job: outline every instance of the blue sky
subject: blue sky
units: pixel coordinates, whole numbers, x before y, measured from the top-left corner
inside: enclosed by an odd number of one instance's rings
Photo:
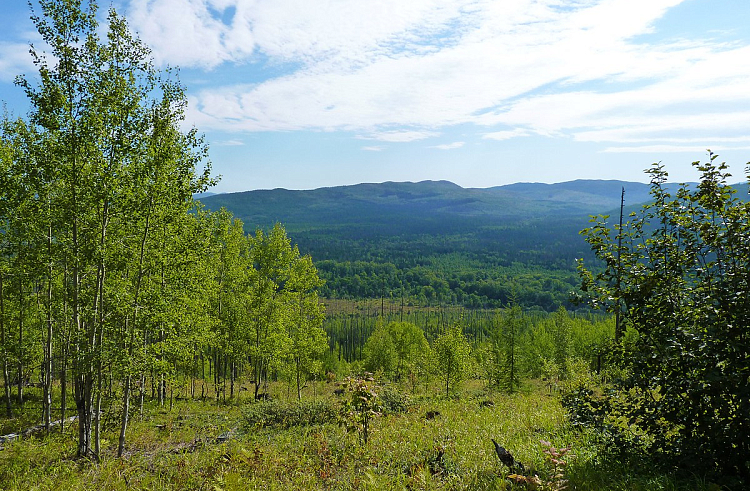
[[[741,0],[112,0],[112,5],[128,19],[131,28],[151,47],[157,66],[179,66],[189,97],[188,123],[207,135],[214,172],[223,177],[215,192],[276,188],[305,189],[363,182],[449,180],[465,187],[486,187],[517,182],[558,182],[575,179],[647,180],[642,171],[655,161],[664,162],[673,181],[696,180],[691,161],[705,159],[708,147],[729,163],[737,181],[743,180],[745,162],[750,160],[750,2]],[[23,114],[28,108],[22,91],[11,83],[16,73],[34,74],[27,43],[38,41],[24,0],[6,0],[0,13],[0,97],[12,113]],[[100,5],[103,17],[109,2]]]

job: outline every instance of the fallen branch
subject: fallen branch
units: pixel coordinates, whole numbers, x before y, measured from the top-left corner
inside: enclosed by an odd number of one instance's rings
[[[2,444],[22,438],[26,438],[32,435],[46,430],[46,425],[41,424],[26,429],[18,433],[13,433],[0,436],[0,444]],[[52,421],[49,426],[50,430],[64,422],[66,423],[70,423],[76,420],[78,416],[72,416],[63,420]],[[0,447],[1,451],[4,447]]]

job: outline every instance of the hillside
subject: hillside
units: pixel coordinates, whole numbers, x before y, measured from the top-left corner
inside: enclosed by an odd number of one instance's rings
[[[304,191],[277,189],[213,195],[201,199],[207,208],[215,210],[225,206],[245,223],[246,230],[267,229],[280,221],[303,253],[311,255],[326,283],[322,292],[325,296],[343,298],[374,298],[403,295],[419,303],[457,303],[472,307],[493,307],[507,304],[513,296],[526,307],[552,311],[561,305],[576,308],[570,301],[570,292],[577,288],[576,260],[593,261],[593,256],[579,232],[588,225],[590,216],[600,214],[618,215],[622,188],[625,192],[626,212],[638,209],[649,197],[649,184],[619,181],[578,180],[555,184],[523,183],[480,189],[467,189],[446,181],[392,182],[326,188]]]
[[[282,189],[250,191],[209,196],[201,199],[208,208],[215,209],[224,206],[251,227],[266,227],[278,221],[293,229],[319,225],[386,224],[397,226],[405,219],[409,224],[408,231],[413,232],[437,220],[448,220],[454,227],[462,222],[467,225],[507,223],[533,218],[584,216],[607,211],[619,207],[620,191],[625,186],[628,204],[642,203],[648,199],[648,184],[614,181],[594,181],[578,180],[559,184],[524,183],[488,188],[464,188],[446,181],[434,181],[370,184],[324,188],[306,191],[293,191]]]

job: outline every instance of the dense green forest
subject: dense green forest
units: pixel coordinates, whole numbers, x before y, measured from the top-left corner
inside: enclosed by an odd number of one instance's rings
[[[727,167],[711,152],[707,163],[693,162],[701,177],[697,184],[673,185],[659,163],[647,171],[651,184],[598,181],[467,190],[446,182],[368,184],[303,192],[278,190],[194,198],[213,186],[205,141],[196,131],[181,128],[188,97],[175,72],[155,70],[147,47],[131,34],[125,20],[110,8],[105,27],[97,23],[95,3],[52,0],[31,18],[51,53],[30,49],[39,79],[17,78],[33,107],[27,117],[3,118],[0,136],[0,352],[3,388],[0,445],[0,480],[11,489],[130,489],[245,489],[258,487],[364,489],[745,489],[750,479],[750,337],[750,209],[746,185],[729,186]],[[628,205],[619,212],[623,186]]]
[[[587,308],[572,301],[570,294],[578,288],[577,259],[592,261],[595,257],[578,232],[587,226],[591,215],[608,214],[615,220],[619,215],[621,192],[625,189],[626,214],[638,209],[649,197],[647,184],[615,181],[578,181],[556,184],[519,184],[486,189],[464,189],[450,182],[427,182],[415,183],[382,183],[303,191],[271,190],[208,196],[200,199],[209,208],[226,207],[250,227],[269,227],[278,221],[284,224],[291,238],[313,257],[324,283],[320,291],[322,297],[351,299],[370,298],[402,299],[420,305],[460,305],[470,308],[496,308],[508,306],[512,295],[525,309],[553,312],[562,306],[571,311]],[[677,185],[667,185],[667,189],[675,190]]]
[[[570,293],[577,286],[576,259],[591,255],[578,233],[587,223],[588,215],[581,212],[582,204],[561,201],[569,195],[563,192],[559,201],[546,202],[530,197],[522,199],[523,207],[516,205],[517,200],[485,190],[465,190],[445,181],[420,183],[392,183],[302,192],[272,191],[210,196],[201,200],[207,207],[225,206],[246,223],[266,228],[276,220],[283,222],[293,240],[313,257],[323,279],[322,296],[333,298],[402,298],[421,305],[461,305],[472,308],[495,308],[507,305],[512,293],[524,307],[552,312],[561,306],[571,309],[579,308],[570,302]],[[621,183],[613,183],[608,189],[619,197]]]

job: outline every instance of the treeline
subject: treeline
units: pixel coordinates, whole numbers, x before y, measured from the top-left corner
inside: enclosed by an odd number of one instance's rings
[[[377,298],[397,299],[404,297],[407,302],[425,306],[436,305],[459,305],[474,309],[498,308],[508,305],[512,298],[527,309],[551,312],[562,306],[570,309],[581,308],[571,301],[571,292],[577,289],[579,281],[573,268],[566,270],[547,270],[517,263],[508,267],[496,265],[483,267],[458,252],[441,257],[432,257],[425,261],[426,265],[400,268],[390,262],[383,263],[358,261],[346,262],[329,260],[315,261],[321,276],[325,281],[320,294],[325,297],[350,299]]]
[[[39,70],[39,85],[22,76],[18,80],[30,99],[32,110],[27,119],[4,117],[0,142],[0,356],[3,374],[5,412],[8,417],[24,403],[24,388],[35,383],[43,390],[41,418],[48,431],[53,417],[53,391],[59,395],[60,418],[64,420],[72,396],[78,421],[78,456],[100,458],[103,408],[117,412],[106,417],[120,422],[118,454],[122,456],[132,403],[141,411],[149,392],[161,405],[176,384],[203,379],[202,395],[207,395],[205,382],[213,380],[215,394],[234,393],[234,380],[244,373],[253,379],[256,395],[271,373],[287,376],[299,386],[320,365],[316,358],[325,350],[326,339],[321,327],[323,315],[316,293],[320,280],[309,256],[302,257],[281,226],[247,235],[241,222],[225,211],[206,213],[191,197],[213,183],[206,160],[206,146],[195,130],[181,131],[186,101],[185,91],[173,73],[154,70],[146,47],[131,35],[123,18],[109,10],[106,39],[99,39],[94,2],[84,10],[79,2],[41,1],[41,15],[31,16],[50,53],[31,48],[32,59]]]
[[[521,308],[554,312],[561,306],[569,310],[581,309],[580,305],[571,301],[571,292],[577,291],[580,281],[576,269],[578,259],[584,258],[591,264],[594,256],[577,233],[588,224],[587,218],[564,217],[556,219],[522,219],[504,226],[490,226],[477,219],[475,228],[466,229],[466,224],[446,227],[434,235],[403,233],[399,235],[387,235],[385,231],[364,237],[355,226],[330,226],[325,232],[290,226],[289,233],[300,246],[314,257],[321,276],[325,281],[321,291],[322,297],[352,299],[382,298],[405,298],[409,302],[420,305],[458,305],[473,309],[500,308],[508,305],[513,295]]]
[[[469,377],[483,379],[491,384],[515,390],[523,379],[540,378],[562,380],[577,372],[599,372],[606,363],[605,354],[611,349],[615,331],[614,318],[597,315],[571,313],[562,308],[551,314],[540,312],[526,312],[516,305],[508,308],[489,310],[454,308],[414,309],[409,310],[372,308],[328,314],[324,326],[330,342],[324,369],[338,374],[363,371],[382,371],[385,376],[400,380],[421,381],[443,370],[446,360],[441,360],[434,352],[438,340],[457,328],[469,351],[460,378]],[[406,339],[413,347],[398,347]],[[401,359],[407,351],[413,359]],[[389,333],[390,341],[383,335]]]

